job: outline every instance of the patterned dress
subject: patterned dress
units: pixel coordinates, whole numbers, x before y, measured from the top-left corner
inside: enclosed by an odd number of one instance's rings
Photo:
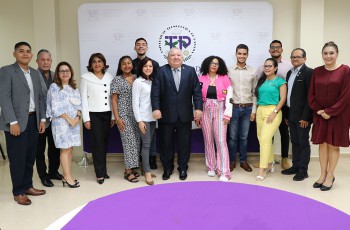
[[[120,133],[123,147],[124,155],[124,160],[125,168],[129,169],[138,167],[139,163],[140,145],[140,136],[137,123],[135,119],[132,107],[132,86],[121,76],[116,76],[113,80],[111,84],[111,94],[116,93],[118,96],[118,109],[119,117],[123,120],[125,124],[125,131]]]
[[[53,83],[50,87],[48,92],[47,99],[47,106],[46,117],[52,118],[52,124],[51,124],[53,136],[56,148],[66,149],[75,146],[81,146],[80,127],[79,123],[73,127],[64,119],[59,116],[65,113],[71,118],[73,119],[76,117],[78,110],[82,110],[81,103],[81,98],[78,89],[75,90],[68,85],[64,85],[62,91],[57,84]]]

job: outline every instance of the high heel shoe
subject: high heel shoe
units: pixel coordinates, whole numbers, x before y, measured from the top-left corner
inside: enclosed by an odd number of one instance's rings
[[[275,169],[274,166],[274,162],[272,162],[271,167],[267,169],[267,173],[274,173]]]
[[[327,191],[331,189],[335,180],[335,176],[332,181],[332,183],[329,187],[322,184],[320,187],[320,190],[323,191]]]
[[[256,181],[263,181],[266,177],[268,170],[267,168],[263,176],[258,175],[257,177],[256,175]]]
[[[103,184],[104,182],[104,178],[98,178],[97,181],[98,184]]]
[[[74,185],[68,183],[66,180],[67,179],[62,178],[62,183],[64,188],[66,183],[69,187],[70,188],[75,188],[80,187],[79,182],[75,182],[75,184],[72,184]]]
[[[324,181],[321,183],[316,182],[313,184],[313,188],[320,188],[322,185]]]
[[[145,180],[147,185],[154,185],[154,181],[151,179],[150,181],[147,180],[146,173],[144,173]],[[151,174],[151,178],[152,178],[152,174],[150,173],[149,174]],[[147,173],[148,174],[148,173]]]

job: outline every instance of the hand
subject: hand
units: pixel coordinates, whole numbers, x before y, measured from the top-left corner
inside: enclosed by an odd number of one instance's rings
[[[125,128],[125,122],[120,118],[119,118],[116,123],[118,128],[120,132],[124,132]]]
[[[41,134],[45,132],[46,127],[45,126],[45,122],[40,122],[39,127],[39,133]]]
[[[201,120],[203,112],[200,110],[195,110],[194,113],[194,120]]]
[[[91,122],[89,121],[85,122],[84,123],[84,127],[89,130],[91,129]]]
[[[328,120],[331,116],[324,112],[320,115],[325,119]]]
[[[273,112],[271,113],[270,114],[267,119],[266,122],[267,124],[271,124],[275,118],[277,114],[278,113]]]
[[[194,120],[197,127],[200,127],[202,122],[200,121],[202,120]]]
[[[115,122],[115,120],[111,120],[110,127],[111,128],[114,126]]]
[[[287,126],[288,124],[288,119],[285,119],[284,121]]]
[[[309,122],[308,121],[300,120],[299,123],[300,123],[300,127],[302,128],[306,128],[309,124]]]
[[[322,115],[324,112],[324,110],[321,110],[317,111],[318,116],[319,115]]]
[[[10,126],[10,134],[14,136],[16,136],[20,135],[21,132],[20,127],[18,123],[15,124],[11,125]]]
[[[140,130],[142,134],[146,134],[146,124],[145,126],[144,122],[140,121],[138,124]]]
[[[225,125],[226,125],[230,124],[230,120],[228,119],[223,119],[224,126]]]
[[[162,115],[160,110],[154,110],[153,113],[153,118],[158,120],[158,119],[162,118]]]
[[[255,121],[256,117],[256,113],[251,113],[250,117],[250,121]]]

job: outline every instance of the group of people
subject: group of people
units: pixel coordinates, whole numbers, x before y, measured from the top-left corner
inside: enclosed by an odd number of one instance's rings
[[[350,105],[350,70],[348,66],[337,63],[338,47],[334,42],[327,42],[322,49],[323,65],[313,70],[305,65],[307,52],[299,47],[291,51],[290,62],[282,60],[282,43],[277,40],[271,42],[269,50],[271,56],[257,69],[248,65],[249,47],[240,43],[236,48],[236,64],[228,68],[220,56],[209,56],[201,63],[201,73],[199,77],[193,67],[183,64],[182,50],[173,46],[168,53],[168,64],[159,67],[158,62],[146,56],[148,47],[145,38],[140,38],[135,41],[136,60],[127,55],[120,58],[115,78],[109,73],[106,58],[100,53],[93,53],[88,61],[87,72],[81,76],[79,91],[75,82],[73,67],[67,62],[60,62],[53,73],[50,69],[52,61],[50,51],[43,49],[37,53],[38,71],[29,66],[32,56],[31,46],[25,42],[18,42],[13,49],[16,63],[0,68],[0,128],[5,134],[15,201],[23,206],[32,203],[27,195],[44,195],[46,190],[34,189],[32,179],[35,160],[41,183],[48,188],[54,186],[51,180],[56,179],[71,188],[78,188],[81,183],[71,174],[72,148],[81,145],[80,120],[91,135],[91,147],[97,183],[102,184],[108,179],[106,159],[109,131],[115,124],[120,132],[124,155],[124,179],[132,183],[139,182],[140,173],[135,168],[140,168],[148,185],[154,185],[152,170],[157,168],[156,160],[155,129],[158,121],[160,160],[164,169],[162,180],[168,180],[174,172],[174,153],[177,152],[179,179],[186,180],[190,156],[192,120],[203,132],[207,173],[211,177],[218,176],[220,181],[229,181],[235,168],[238,151],[241,168],[248,172],[253,171],[247,161],[248,132],[251,122],[256,120],[258,138],[260,146],[260,162],[254,166],[259,168],[256,180],[263,181],[268,173],[274,171],[273,137],[279,127],[281,135],[282,175],[294,175],[293,180],[300,181],[308,177],[308,166],[310,159],[309,131],[313,122],[311,142],[319,145],[321,175],[312,187],[325,191],[330,190],[335,180],[334,172],[339,158],[339,147],[349,147]],[[289,135],[292,143],[293,163],[291,168],[288,161]],[[45,162],[46,141],[48,145],[48,171]],[[61,163],[63,176],[57,171]]]

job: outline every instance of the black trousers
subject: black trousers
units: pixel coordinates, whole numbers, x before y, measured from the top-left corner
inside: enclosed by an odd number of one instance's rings
[[[51,124],[46,128],[45,133],[39,134],[38,138],[38,142],[36,156],[36,166],[38,174],[40,178],[41,179],[50,178],[50,175],[54,175],[58,173],[58,171],[60,164],[60,149],[56,148],[55,145],[54,140],[52,135]],[[47,172],[47,168],[45,160],[45,159],[46,140],[48,144],[48,149],[47,153],[48,157],[48,174]]]
[[[8,156],[10,164],[10,171],[13,188],[12,191],[14,196],[20,195],[25,193],[25,191],[33,186],[32,175],[33,177],[33,169],[35,161],[37,144],[38,140],[38,131],[36,117],[35,113],[28,117],[28,123],[26,129],[18,136],[14,136],[10,134],[10,132],[5,131],[5,135],[7,147]]]
[[[190,158],[191,144],[191,129],[192,123],[188,122],[182,123],[179,119],[174,123],[165,123],[159,122],[159,127],[158,129],[159,133],[160,155],[160,159],[164,169],[164,171],[168,171],[172,172],[174,169],[174,135],[176,135],[177,144],[178,162],[178,171],[187,171],[188,167],[188,163]]]
[[[289,122],[289,126],[291,139],[292,146],[293,160],[292,158],[293,167],[297,168],[300,173],[306,173],[308,169],[308,165],[310,161],[310,153],[311,155],[310,144],[309,139],[310,125],[309,126],[305,128],[301,128],[299,123]]]
[[[108,144],[108,140],[111,122],[111,112],[110,111],[106,112],[89,112],[90,117],[91,129],[90,134],[91,132],[91,148],[96,177],[101,178],[107,175],[106,161],[106,157]]]
[[[286,158],[288,157],[289,147],[289,139],[290,141],[288,126],[285,122],[285,117],[283,113],[282,114],[282,121],[279,127],[280,134],[281,140],[281,156],[282,158]]]

